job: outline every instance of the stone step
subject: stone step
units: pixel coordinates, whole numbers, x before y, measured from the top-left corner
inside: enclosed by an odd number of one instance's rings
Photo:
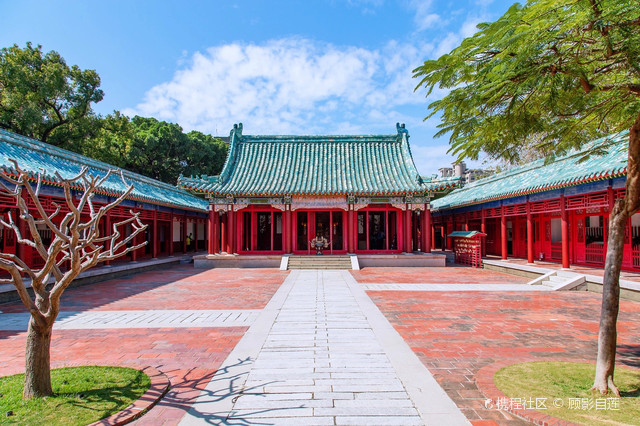
[[[288,269],[351,269],[352,265],[351,260],[349,256],[315,256],[291,256],[288,260]]]
[[[552,274],[549,278],[549,281],[557,283],[561,283],[567,281],[567,279],[568,277],[553,275]]]

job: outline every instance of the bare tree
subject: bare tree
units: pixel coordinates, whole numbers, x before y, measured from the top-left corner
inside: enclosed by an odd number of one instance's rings
[[[47,212],[38,196],[43,182],[43,173],[38,174],[33,185],[34,175],[20,168],[17,162],[11,159],[15,173],[3,173],[4,182],[0,178],[0,194],[14,198],[21,218],[29,230],[23,234],[10,212],[7,219],[0,219],[0,223],[14,231],[18,242],[32,248],[45,261],[41,268],[30,267],[25,260],[14,254],[0,253],[0,269],[7,271],[12,278],[0,280],[0,283],[12,283],[16,288],[20,298],[31,314],[28,329],[25,357],[25,382],[23,397],[28,398],[52,395],[50,371],[50,345],[53,325],[60,311],[60,300],[64,291],[79,274],[101,262],[115,259],[143,246],[146,242],[136,245],[132,244],[136,236],[145,230],[138,213],[130,212],[132,217],[113,224],[111,235],[101,235],[99,223],[109,211],[122,202],[133,191],[133,185],[127,185],[121,172],[120,176],[127,190],[113,202],[97,208],[92,201],[94,194],[115,171],[110,170],[103,177],[90,175],[85,167],[78,175],[70,179],[65,179],[56,172],[56,183],[64,189],[64,204],[51,203],[56,211]],[[43,226],[51,232],[51,241],[47,248],[39,232],[38,226]],[[24,278],[30,279],[34,297],[29,296]],[[133,230],[130,235],[124,235],[119,231],[130,224]],[[79,199],[74,201],[73,191],[79,191]],[[32,207],[27,202],[30,198]],[[48,285],[52,277],[52,285]]]

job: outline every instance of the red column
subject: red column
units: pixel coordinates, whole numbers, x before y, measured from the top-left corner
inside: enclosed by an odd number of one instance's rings
[[[484,209],[481,209],[481,232],[485,234],[486,234],[486,219]],[[481,239],[481,254],[482,256],[486,256],[486,237],[482,238]]]
[[[158,257],[159,247],[158,230],[157,211],[154,211],[153,215],[153,219],[152,240],[151,245],[152,243],[152,255],[153,259]]]
[[[448,244],[449,242],[447,237],[445,236],[449,235],[447,233],[448,224],[445,222],[441,227],[442,247],[443,250],[447,250]]]
[[[569,251],[569,234],[568,219],[567,215],[565,199],[564,195],[562,195],[560,200],[561,206],[561,235],[562,265],[563,268],[570,268]]]
[[[221,245],[220,250],[224,253],[228,253],[228,244],[227,240],[228,232],[228,216],[226,212],[220,217],[221,227],[220,225],[221,238],[221,242],[220,240]]]
[[[423,215],[424,219],[423,226],[423,241],[424,241],[423,245],[424,249],[423,249],[425,253],[431,253],[432,243],[431,217],[430,209],[425,209]]]
[[[502,210],[501,215],[501,248],[502,260],[506,260],[508,256],[507,231],[507,219],[505,215],[504,214],[504,210]]]
[[[220,252],[220,241],[219,237],[221,217],[215,210],[213,213],[213,219],[212,228],[211,234],[213,238],[213,253],[216,254]]]
[[[183,253],[187,253],[187,241],[186,243],[187,237],[187,217],[185,216],[183,217],[182,228],[182,243]]]
[[[236,237],[235,239],[236,234],[235,229],[235,213],[231,205],[228,215],[228,235],[227,239],[228,249],[228,253],[231,254],[235,253],[235,243]]]
[[[197,219],[194,223],[193,242],[192,242],[194,250],[192,251],[197,252],[198,250],[198,230],[199,220]]]
[[[412,234],[411,217],[412,213],[411,209],[407,206],[407,211],[406,209],[405,214],[404,243],[404,252],[408,253],[412,253]]]
[[[111,235],[112,231],[111,217],[110,212],[108,212],[105,217],[105,236],[107,235]],[[18,246],[18,256],[22,259],[24,259],[24,257],[20,255],[20,250],[24,250],[24,245],[20,244]],[[104,264],[106,265],[110,265],[112,261],[105,261]],[[19,220],[19,226],[25,221]],[[24,234],[22,228],[20,230],[23,236],[24,236]],[[108,248],[110,247],[105,247]]]
[[[436,237],[435,239],[436,231],[436,226],[432,226],[430,231],[431,235],[431,250],[435,250],[435,245]]]
[[[284,245],[284,250],[286,254],[292,253],[292,239],[293,235],[292,218],[292,213],[290,209],[290,205],[285,206],[284,219],[284,227],[283,231]]]
[[[527,238],[527,259],[528,263],[533,264],[534,262],[534,246],[533,239],[534,241],[533,228],[533,220],[532,215],[530,209],[530,204],[527,200],[526,209],[526,216]]]
[[[347,232],[348,232],[347,239],[348,249],[347,247],[349,253],[355,253],[355,243],[354,245],[355,240],[354,235],[357,230],[357,224],[354,223],[354,219],[355,213],[353,209],[353,205],[350,205],[347,216],[347,221],[348,225]]]
[[[215,253],[214,242],[216,238],[215,232],[216,228],[215,223],[214,225],[216,212],[214,210],[211,204],[208,216],[208,253],[213,254]]]
[[[174,216],[172,212],[170,215],[170,219],[169,223],[170,223],[168,240],[169,242],[169,256],[173,256],[174,252],[174,244],[173,240],[174,226]]]
[[[136,262],[137,260],[137,255],[138,249],[136,249],[131,251],[131,260],[132,262]],[[133,246],[137,245],[139,236],[135,236],[131,241],[130,244]]]

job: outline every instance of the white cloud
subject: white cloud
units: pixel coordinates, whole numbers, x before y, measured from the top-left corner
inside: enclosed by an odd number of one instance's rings
[[[477,16],[469,16],[461,26],[457,32],[451,32],[446,35],[445,38],[440,41],[435,49],[435,59],[447,53],[451,52],[455,47],[459,46],[463,39],[474,35],[478,31],[476,27],[481,22],[485,21],[485,18]]]
[[[416,26],[416,30],[419,32],[429,29],[442,24],[442,17],[438,14],[432,12],[432,0],[413,0],[409,2],[409,7],[415,10],[414,22]]]
[[[233,123],[242,121],[260,133],[331,133],[349,128],[372,128],[370,111],[379,110],[386,119],[383,128],[392,128],[394,122],[393,108],[402,105],[426,104],[423,94],[413,92],[416,82],[412,77],[412,69],[421,64],[434,47],[428,44],[414,46],[392,42],[380,49],[370,50],[348,46],[341,47],[299,38],[286,38],[259,44],[235,43],[212,47],[203,52],[196,52],[181,70],[177,71],[172,80],[153,87],[146,94],[143,102],[124,112],[130,115],[138,114],[180,123],[186,130],[195,129],[207,132],[230,128]],[[344,119],[354,120],[353,124],[345,126]]]

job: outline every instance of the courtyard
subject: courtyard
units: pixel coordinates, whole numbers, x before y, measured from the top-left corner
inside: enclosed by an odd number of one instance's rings
[[[550,292],[526,286],[527,279],[493,271],[463,267],[429,268],[368,268],[358,271],[281,271],[274,269],[194,269],[192,265],[180,265],[70,289],[65,293],[62,309],[52,339],[52,367],[79,365],[115,365],[139,368],[152,367],[166,375],[172,386],[165,396],[136,422],[141,425],[214,423],[249,424],[421,424],[427,419],[464,423],[464,418],[476,425],[528,424],[508,412],[486,407],[485,399],[496,397],[491,375],[501,366],[529,360],[566,360],[595,362],[600,302],[600,294],[580,291]],[[23,372],[27,314],[20,302],[0,304],[0,376]],[[640,303],[622,300],[618,324],[618,365],[639,368]],[[399,335],[419,360],[417,364],[400,351]]]

